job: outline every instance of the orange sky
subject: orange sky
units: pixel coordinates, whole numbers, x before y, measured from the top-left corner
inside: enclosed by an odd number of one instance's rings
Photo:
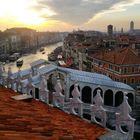
[[[138,15],[140,11],[140,0],[125,0],[120,2],[119,0],[113,1],[115,0],[106,0],[106,4],[104,0],[93,1],[91,0],[70,0],[72,1],[66,0],[41,0],[43,1],[37,0],[0,0],[0,30],[5,30],[6,28],[17,27],[29,27],[37,30],[38,31],[71,31],[74,29],[97,30],[102,31],[106,31],[106,27],[108,24],[112,24],[114,26],[119,30],[123,27],[125,31],[129,30],[129,24],[132,19],[135,23],[135,28],[140,28],[140,22],[139,15]]]

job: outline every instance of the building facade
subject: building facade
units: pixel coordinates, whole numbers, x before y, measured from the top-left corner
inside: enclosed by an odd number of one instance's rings
[[[126,48],[118,48],[113,50],[107,51],[102,52],[93,57],[94,61],[93,67],[94,71],[108,76],[112,79],[116,81],[121,82],[128,84],[134,88],[137,88],[140,84],[140,57],[138,53],[133,49],[130,47]]]

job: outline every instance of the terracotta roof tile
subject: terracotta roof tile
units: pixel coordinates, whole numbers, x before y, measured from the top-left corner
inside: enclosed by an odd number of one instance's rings
[[[124,65],[122,64],[126,65],[124,64],[140,64],[140,56],[138,56],[136,52],[130,47],[127,48],[125,48],[121,49],[123,48],[118,48],[114,50],[105,52],[101,52],[95,55],[94,54],[94,58],[107,61],[112,63]]]
[[[35,140],[94,140],[101,135],[106,133],[105,129],[93,124],[86,122],[78,117],[71,115],[67,114],[64,112],[56,108],[51,107],[46,104],[39,101],[33,100],[31,102],[17,101],[10,98],[12,96],[18,94],[10,90],[0,87],[0,140],[28,140],[26,139]]]

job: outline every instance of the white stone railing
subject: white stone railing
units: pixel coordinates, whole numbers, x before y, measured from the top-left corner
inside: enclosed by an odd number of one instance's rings
[[[75,115],[77,115],[81,117],[83,116],[83,103],[80,98],[80,93],[78,89],[78,84],[75,84],[74,87],[74,91],[73,89],[72,94],[73,98],[70,98],[70,112]]]
[[[67,107],[67,111],[72,114],[77,115],[82,118],[84,113],[86,113],[85,110],[87,111],[88,110],[89,111],[89,115],[91,115],[91,122],[94,122],[103,126],[104,127],[106,127],[107,119],[108,119],[107,112],[115,113],[113,114],[116,115],[116,131],[123,133],[123,134],[128,136],[128,140],[133,138],[134,130],[134,123],[135,119],[134,119],[129,115],[131,111],[131,107],[129,105],[127,100],[126,93],[124,94],[124,98],[123,102],[120,106],[116,108],[116,112],[111,110],[104,106],[103,100],[101,96],[100,95],[101,90],[97,90],[97,93],[93,100],[95,104],[87,104],[82,102],[80,98],[80,94],[81,95],[78,89],[78,84],[75,84],[72,93],[72,98],[70,98],[69,102],[65,102],[65,98],[66,94],[62,95],[62,90],[61,81],[58,79],[54,88],[55,90],[55,92],[53,92],[53,106],[55,106],[63,110],[64,112]],[[46,82],[45,77],[42,76],[40,81],[39,90],[39,98],[41,101],[46,103],[49,104],[49,92],[47,86],[47,80]],[[30,74],[27,81],[28,81],[26,87],[27,93],[31,92],[29,91],[32,90],[33,92],[33,96],[34,98],[35,86],[32,80],[32,75]],[[5,81],[7,81],[11,76],[12,75],[10,70],[9,68],[9,72],[7,78],[3,76],[2,77],[2,83],[5,87]],[[126,126],[126,127],[128,131],[126,133],[122,128],[122,126]],[[9,83],[7,83],[7,87],[9,87]],[[22,77],[19,77],[18,81],[20,81],[20,78]],[[11,85],[12,88],[12,83],[10,83]],[[100,121],[97,120],[99,119]]]
[[[47,103],[48,105],[49,101],[49,94],[48,96],[49,92],[47,88],[47,82],[44,76],[43,77],[42,75],[40,84],[39,88],[39,92],[40,96],[39,95],[40,100]]]
[[[64,95],[62,93],[62,87],[59,79],[58,79],[56,84],[55,87],[55,92],[53,92],[53,104],[54,106],[59,107],[62,109],[63,109],[64,105]]]
[[[100,94],[101,90],[97,90],[97,93],[95,97],[94,96],[94,100],[93,100],[95,104],[93,105],[91,105],[91,121],[92,121],[105,127],[106,127],[106,123],[107,117],[106,111],[103,107],[103,100]],[[100,120],[99,122],[96,118],[100,119]]]
[[[119,106],[119,110],[116,114],[116,130],[119,132],[126,134],[128,136],[128,140],[129,140],[133,139],[134,135],[133,137],[134,133],[134,123],[135,119],[134,119],[129,115],[132,110],[129,104],[128,103],[128,96],[127,98],[126,94],[124,94],[124,99],[123,103]],[[124,126],[126,127],[127,131],[125,131],[121,128]]]

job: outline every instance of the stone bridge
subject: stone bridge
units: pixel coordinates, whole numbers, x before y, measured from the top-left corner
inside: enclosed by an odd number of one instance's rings
[[[19,92],[23,94],[26,93],[32,95],[32,97],[36,99],[57,107],[68,113],[72,113],[72,114],[80,116],[81,118],[85,118],[92,122],[102,125],[103,127],[107,127],[114,128],[115,130],[124,134],[129,138],[127,139],[132,139],[134,130],[134,119],[129,115],[131,111],[131,107],[135,107],[135,93],[134,89],[127,85],[123,83],[113,81],[108,77],[100,74],[87,72],[71,69],[59,67],[51,64],[46,65],[42,65],[34,63],[35,70],[31,65],[31,68],[26,70],[20,71],[20,70],[14,74],[9,66],[8,72],[5,72],[2,66],[0,66],[0,81],[2,85],[15,91]]]

